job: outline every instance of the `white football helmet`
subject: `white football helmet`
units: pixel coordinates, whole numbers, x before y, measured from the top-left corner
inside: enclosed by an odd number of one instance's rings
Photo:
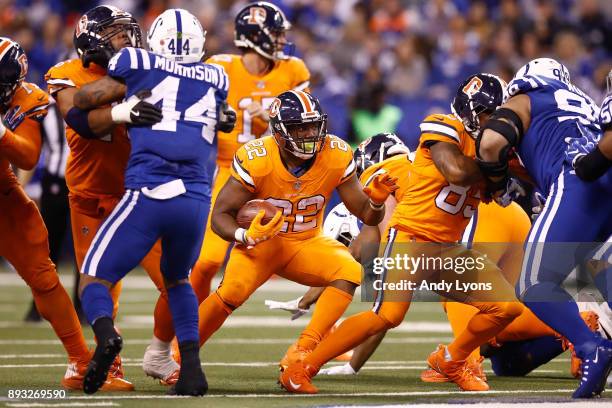
[[[567,68],[559,62],[551,58],[538,58],[529,62],[518,70],[514,78],[521,78],[527,75],[535,75],[558,80],[567,84],[570,84],[570,74]]]
[[[177,8],[175,9],[168,9],[158,16],[153,22],[147,36],[147,41],[150,51],[180,63],[193,63],[201,61],[205,52],[204,46],[206,33],[203,29],[199,21],[196,17],[186,10]]]
[[[323,227],[323,233],[347,246],[356,238],[360,231],[358,223],[357,217],[348,211],[344,204],[340,203],[332,209],[325,219]]]

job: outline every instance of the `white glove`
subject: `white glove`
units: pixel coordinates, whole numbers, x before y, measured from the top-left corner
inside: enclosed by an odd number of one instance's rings
[[[318,375],[356,375],[357,373],[350,364],[351,363],[346,363],[346,364],[339,366],[334,366],[329,368],[321,369],[318,373]]]
[[[120,124],[124,123],[139,126],[150,126],[159,122],[163,119],[163,115],[161,109],[143,100],[151,96],[151,92],[148,90],[143,90],[134,95],[133,95],[124,102],[116,105],[111,110],[111,116],[113,123]]]
[[[537,204],[536,206],[532,207],[532,213],[533,213],[531,217],[533,221],[535,221],[542,211],[546,202],[546,198],[540,193],[539,192],[535,192],[534,196]]]
[[[265,305],[268,306],[270,310],[285,310],[292,313],[291,320],[294,320],[309,312],[309,309],[302,309],[298,307],[299,303],[302,299],[302,297],[298,298],[290,301],[285,302],[281,302],[272,300],[265,300]]]

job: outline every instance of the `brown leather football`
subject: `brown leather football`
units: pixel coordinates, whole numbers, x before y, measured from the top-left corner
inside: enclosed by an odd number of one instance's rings
[[[267,224],[275,215],[280,209],[276,207],[272,204],[264,200],[259,199],[255,199],[247,202],[241,207],[237,214],[236,219],[239,226],[248,230],[252,221],[260,210],[264,210],[265,214],[262,220],[262,224]]]

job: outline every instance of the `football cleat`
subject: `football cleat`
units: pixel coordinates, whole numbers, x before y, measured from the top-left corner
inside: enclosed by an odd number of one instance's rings
[[[65,374],[61,381],[61,385],[64,389],[71,390],[83,390],[83,381],[85,373],[87,370],[87,363],[70,362],[68,366]],[[134,387],[132,383],[122,378],[116,377],[110,373],[104,383],[100,388],[101,391],[133,391]]]
[[[199,354],[199,345],[197,341],[186,341],[181,346],[181,351],[183,364],[181,366],[178,381],[168,390],[168,395],[203,396],[208,390],[208,384],[203,370],[202,369]]]
[[[314,394],[318,393],[318,389],[313,385],[311,379],[316,373],[316,369],[310,365],[306,365],[302,362],[297,362],[289,365],[281,374],[279,378],[279,385],[290,393],[309,394]]]
[[[181,364],[181,358],[178,341],[176,337],[174,337],[171,342],[171,355],[173,360],[180,366]]]
[[[563,339],[563,345],[564,349],[569,348],[571,352],[570,369],[571,375],[575,378],[581,378],[581,360],[576,354],[574,347],[567,339]],[[599,327],[598,314],[592,311],[584,311],[579,313],[591,331],[598,331]]]
[[[427,361],[430,367],[439,373],[445,376],[451,381],[457,384],[463,391],[485,391],[489,390],[488,384],[481,378],[476,375],[472,370],[466,360],[445,360],[446,346],[442,345],[439,345],[436,351],[432,352],[428,358]]]
[[[601,395],[605,388],[607,379],[612,369],[612,341],[602,339],[594,351],[584,357],[582,361],[581,368],[582,374],[580,384],[572,396],[574,398],[593,398]]]
[[[358,374],[349,363],[339,366],[335,366],[323,369],[319,371],[318,375],[356,375]]]
[[[142,368],[146,375],[158,379],[162,385],[174,385],[178,380],[180,367],[173,359],[170,351],[164,351],[152,350],[150,344],[146,349],[143,359],[143,363]]]
[[[427,369],[421,373],[420,377],[423,382],[438,383],[450,382],[449,378],[443,374],[433,369]],[[487,378],[482,364],[484,360],[484,357],[474,358],[468,356],[467,362],[468,366],[473,373],[484,381],[486,382]]]
[[[110,369],[122,348],[122,339],[120,335],[115,333],[102,344],[98,343],[93,356],[87,368],[83,381],[83,391],[87,394],[94,394],[105,382]],[[115,374],[123,375],[119,363],[114,369]]]
[[[302,362],[307,355],[311,352],[311,350],[307,350],[299,346],[296,342],[289,347],[286,353],[280,361],[279,366],[281,371],[285,370],[289,365],[297,363]]]

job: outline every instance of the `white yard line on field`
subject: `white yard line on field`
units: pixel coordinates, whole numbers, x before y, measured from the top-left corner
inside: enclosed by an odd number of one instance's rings
[[[14,403],[7,403],[6,406],[9,407],[19,408],[40,407],[100,407],[119,406],[121,405],[113,402],[107,402],[103,401],[101,402],[93,402],[95,403],[87,402],[71,402],[49,403],[38,403],[34,402]]]

